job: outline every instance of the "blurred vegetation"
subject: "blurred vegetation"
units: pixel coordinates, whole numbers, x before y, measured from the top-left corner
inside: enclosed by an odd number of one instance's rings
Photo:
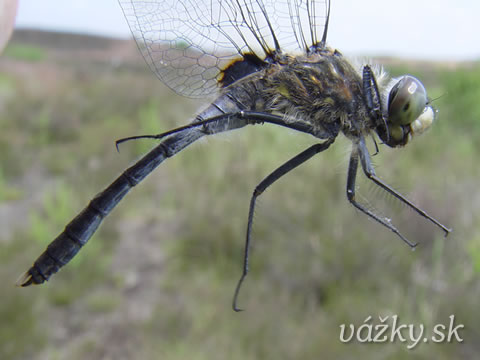
[[[479,351],[480,314],[477,310],[480,287],[479,169],[480,65],[468,64],[451,69],[440,64],[407,64],[389,69],[396,75],[407,72],[423,78],[438,111],[438,120],[429,132],[399,151],[380,147],[380,154],[373,158],[379,175],[455,231],[448,238],[422,218],[359,177],[359,198],[390,218],[411,239],[421,244],[414,253],[393,235],[354,210],[344,196],[350,142],[340,137],[329,150],[275,183],[260,199],[256,214],[250,272],[240,295],[240,306],[248,311],[233,313],[230,300],[241,271],[247,211],[252,190],[268,173],[315,141],[312,137],[265,125],[257,125],[198,143],[166,162],[126,198],[77,257],[46,285],[21,289],[12,286],[17,278],[89,200],[153,144],[149,140],[124,143],[117,154],[113,141],[129,135],[161,132],[185,123],[199,108],[199,104],[172,94],[149,71],[125,66],[112,67],[108,59],[88,69],[88,51],[81,61],[71,62],[49,55],[49,60],[7,52],[0,60],[0,205],[2,228],[0,234],[0,276],[2,280],[0,359],[129,359],[405,359],[475,359]],[[361,325],[369,315],[377,324],[379,317],[397,314],[402,324],[423,324],[429,337],[435,324],[449,324],[449,315],[455,314],[457,324],[464,324],[463,343],[421,343],[407,351],[408,343],[342,344],[339,339],[341,324]]]
[[[14,44],[7,47],[4,52],[4,56],[7,56],[19,60],[31,61],[32,62],[41,61],[45,59],[45,51],[38,47],[29,45],[19,44]]]

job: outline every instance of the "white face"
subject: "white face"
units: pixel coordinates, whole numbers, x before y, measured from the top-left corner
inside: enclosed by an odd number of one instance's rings
[[[389,135],[397,142],[405,144],[407,141],[404,136],[411,136],[423,133],[432,125],[435,117],[435,112],[428,102],[427,93],[422,83],[416,78],[410,75],[403,75],[391,89],[388,98],[388,118],[387,120]]]

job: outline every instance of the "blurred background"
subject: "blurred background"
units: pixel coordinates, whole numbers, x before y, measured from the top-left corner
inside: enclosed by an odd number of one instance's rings
[[[148,140],[125,143],[117,154],[113,141],[131,135],[160,132],[187,123],[206,103],[182,98],[165,87],[148,69],[129,34],[120,7],[114,0],[72,2],[20,0],[16,28],[0,59],[0,359],[350,359],[476,359],[480,350],[480,315],[477,309],[480,287],[479,169],[476,158],[480,153],[480,53],[472,14],[478,14],[478,2],[459,1],[464,7],[444,1],[417,1],[410,21],[400,12],[412,9],[413,3],[397,2],[387,9],[374,0],[365,0],[358,13],[349,2],[334,1],[329,42],[346,54],[371,55],[394,75],[409,73],[422,79],[438,111],[438,120],[430,131],[401,150],[382,147],[373,159],[379,176],[455,231],[446,239],[438,229],[359,176],[358,198],[389,218],[412,240],[421,243],[414,252],[389,232],[353,209],[346,199],[345,188],[350,143],[340,136],[330,149],[284,177],[260,198],[255,218],[251,270],[242,290],[239,304],[248,311],[234,313],[231,309],[232,294],[241,271],[248,205],[253,188],[275,168],[313,143],[313,138],[268,125],[251,127],[199,142],[163,164],[123,200],[77,257],[45,285],[18,289],[13,283],[91,198],[156,143]],[[375,344],[341,343],[340,325],[362,325],[369,315],[377,325],[380,317],[397,315],[401,324],[424,325],[428,337],[436,324],[449,325],[449,315],[454,315],[464,342],[421,343],[408,351],[411,341]]]

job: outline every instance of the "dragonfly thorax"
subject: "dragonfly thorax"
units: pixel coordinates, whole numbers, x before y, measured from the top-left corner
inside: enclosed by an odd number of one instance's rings
[[[266,69],[259,80],[262,84],[264,108],[258,110],[282,114],[297,121],[309,122],[315,129],[315,136],[321,138],[332,138],[337,136],[340,131],[350,138],[372,131],[375,127],[368,114],[363,95],[362,80],[355,68],[337,51],[327,48],[320,52],[302,56],[286,58],[284,64],[273,64]]]

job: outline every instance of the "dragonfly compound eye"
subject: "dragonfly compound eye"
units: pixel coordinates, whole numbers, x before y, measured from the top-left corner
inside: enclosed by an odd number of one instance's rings
[[[408,125],[415,121],[425,110],[427,102],[427,96],[426,91],[422,83],[414,77],[409,75],[405,75],[396,83],[390,92],[388,102],[388,123],[394,126],[401,125]]]

